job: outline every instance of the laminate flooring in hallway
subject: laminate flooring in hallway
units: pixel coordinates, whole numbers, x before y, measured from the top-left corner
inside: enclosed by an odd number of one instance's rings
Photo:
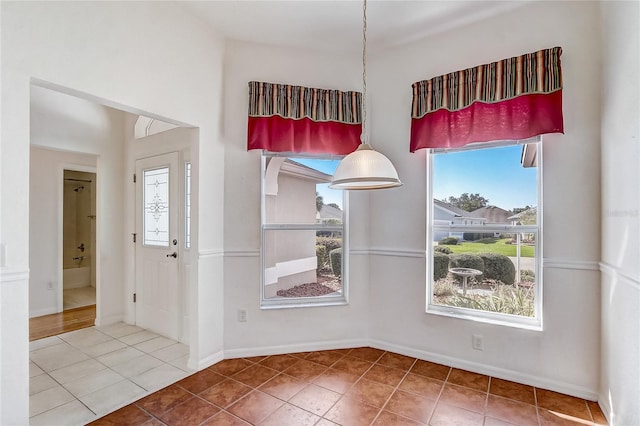
[[[165,387],[193,373],[187,366],[188,350],[187,346],[132,325],[118,323],[104,327],[90,327],[30,342],[30,425],[83,425],[149,394]]]

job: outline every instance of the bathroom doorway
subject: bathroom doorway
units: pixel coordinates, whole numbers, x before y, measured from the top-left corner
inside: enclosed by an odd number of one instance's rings
[[[65,169],[63,185],[63,234],[62,267],[63,271],[62,284],[62,291],[63,311],[95,305],[96,299],[96,173]]]

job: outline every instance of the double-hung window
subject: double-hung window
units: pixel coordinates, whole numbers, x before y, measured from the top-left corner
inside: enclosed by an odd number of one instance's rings
[[[532,140],[473,144],[457,149],[431,149],[428,156],[427,261],[427,312],[531,328],[540,328],[542,307],[541,260],[541,144],[538,139]]]
[[[332,157],[296,154],[262,152],[262,192],[261,307],[266,308],[344,304],[347,300],[347,267],[346,263],[347,237],[346,226],[347,198],[342,190],[329,189],[328,185],[339,162],[339,157]]]

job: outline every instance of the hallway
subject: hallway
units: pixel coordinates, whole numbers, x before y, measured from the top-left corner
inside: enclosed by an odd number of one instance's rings
[[[100,417],[135,400],[158,390],[193,373],[187,368],[188,346],[134,326],[121,322],[103,327],[91,327],[30,342],[29,370],[30,382],[30,405],[29,413],[31,425],[43,425],[84,424]]]

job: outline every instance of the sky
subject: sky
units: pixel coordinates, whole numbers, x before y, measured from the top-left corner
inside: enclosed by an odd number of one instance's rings
[[[333,176],[334,173],[339,163],[339,160],[323,160],[304,158],[292,158],[297,162],[325,173]],[[343,198],[342,191],[329,189],[328,184],[317,184],[316,189],[323,198],[324,204],[336,203],[342,210],[343,204]]]
[[[433,196],[440,200],[446,199],[450,196],[459,197],[462,193],[479,194],[489,200],[489,204],[508,210],[512,210],[518,207],[537,206],[537,168],[523,168],[520,161],[522,145],[504,147],[474,150],[435,155],[433,161]],[[295,158],[294,160],[307,166],[323,172],[332,175],[339,164],[339,160],[322,160],[303,158]],[[335,203],[342,208],[342,191],[328,189],[328,184],[321,184],[316,186],[325,204]]]
[[[489,200],[489,204],[508,210],[512,210],[518,207],[537,206],[537,168],[523,168],[520,162],[522,146],[513,146],[465,151],[435,155],[433,161],[433,197],[440,200],[446,199],[450,196],[459,197],[462,193],[479,194]]]

